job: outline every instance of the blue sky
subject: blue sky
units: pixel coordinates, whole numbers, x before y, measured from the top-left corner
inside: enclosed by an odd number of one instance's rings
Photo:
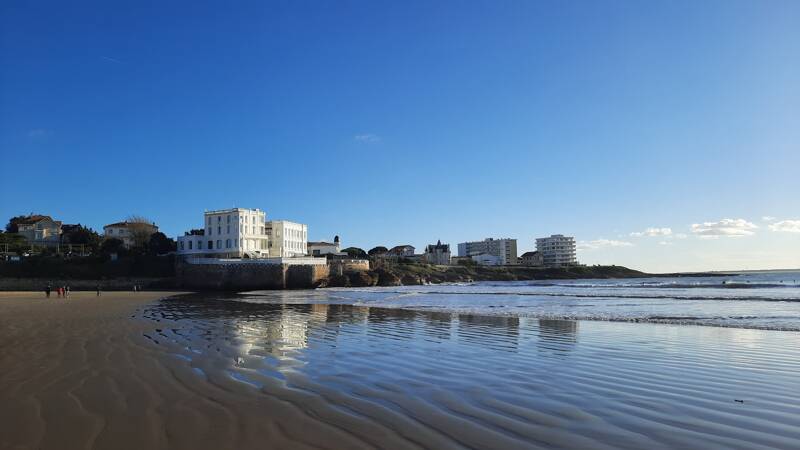
[[[616,263],[652,271],[800,267],[800,3],[792,1],[614,2],[314,2],[131,2],[8,2],[0,5],[0,133],[0,219],[34,211],[97,228],[135,213],[151,217],[171,236],[201,224],[203,210],[235,206],[263,208],[270,217],[307,222],[312,240],[341,234],[344,244],[365,247],[409,243],[421,247],[438,239],[449,243],[493,237],[518,237],[520,250],[532,250],[534,238],[555,233],[574,235],[581,243],[580,259],[587,263]]]

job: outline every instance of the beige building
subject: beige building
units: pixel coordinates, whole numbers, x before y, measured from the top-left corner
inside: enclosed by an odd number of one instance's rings
[[[308,254],[307,237],[308,234],[307,225],[283,220],[277,220],[266,222],[266,230],[269,241],[269,257],[295,257],[304,256]]]
[[[154,224],[143,222],[132,222],[124,221],[106,225],[103,227],[105,240],[113,238],[121,240],[126,248],[131,248],[139,241],[146,242],[152,234],[158,232],[158,227]]]
[[[53,220],[50,216],[32,214],[15,222],[18,228],[18,234],[26,239],[29,243],[38,245],[55,246],[60,243],[61,228],[62,222]]]
[[[490,255],[497,258],[497,265],[515,265],[518,263],[517,252],[517,240],[506,238],[500,239],[488,238],[482,241],[467,242],[458,244],[458,256],[466,256],[470,257],[480,255]]]
[[[534,267],[540,267],[544,265],[543,260],[542,254],[537,251],[531,251],[523,254],[520,258],[520,262],[522,265]]]

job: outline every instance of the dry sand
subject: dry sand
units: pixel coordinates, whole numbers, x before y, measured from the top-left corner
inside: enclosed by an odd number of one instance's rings
[[[365,448],[383,444],[395,447],[407,447],[382,430],[360,425],[357,419],[325,421],[315,416],[328,407],[318,404],[314,415],[308,414],[301,395],[293,403],[291,395],[282,399],[257,394],[249,386],[231,379],[221,378],[212,382],[196,375],[180,359],[168,357],[167,350],[148,341],[142,335],[156,332],[153,323],[133,318],[136,309],[154,300],[172,294],[163,292],[120,293],[108,292],[99,297],[92,292],[73,293],[68,300],[56,298],[45,299],[43,293],[6,293],[0,295],[0,449],[217,449],[280,448]]]

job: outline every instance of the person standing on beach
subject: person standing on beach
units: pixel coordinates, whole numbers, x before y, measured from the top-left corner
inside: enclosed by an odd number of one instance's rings
[[[68,286],[65,286],[65,297],[68,297],[70,294],[70,286],[66,285]]]
[[[51,290],[51,285],[49,284],[47,284],[45,289],[46,297],[46,298],[50,298]]]
[[[96,285],[96,295],[99,296],[101,295],[101,287],[98,283],[98,285]]]

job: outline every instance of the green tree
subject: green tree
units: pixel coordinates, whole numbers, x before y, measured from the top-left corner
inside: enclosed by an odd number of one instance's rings
[[[162,232],[156,232],[151,235],[148,244],[148,252],[154,255],[165,254],[177,250],[177,244],[173,239],[169,238]]]
[[[368,251],[368,255],[371,256],[387,253],[389,249],[383,246],[376,246]]]
[[[14,253],[21,254],[30,249],[30,244],[28,244],[26,239],[18,234],[5,232],[7,233],[0,233],[0,251],[7,251],[10,253]]]
[[[85,249],[91,252],[96,252],[100,247],[102,239],[100,235],[92,229],[79,224],[78,226],[70,229],[70,230],[62,235],[62,241],[66,244],[81,245],[85,246]]]
[[[123,241],[119,239],[115,238],[110,238],[103,241],[100,249],[101,253],[105,255],[109,255],[113,253],[121,254],[126,252],[125,246]]]
[[[346,253],[352,258],[367,258],[368,256],[366,252],[362,249],[354,247],[349,247],[347,248],[342,250],[342,252]]]
[[[27,218],[27,216],[21,216],[23,215],[19,216],[16,216],[11,218],[7,224],[5,228],[6,232],[9,233],[18,233],[18,222],[23,219]]]

